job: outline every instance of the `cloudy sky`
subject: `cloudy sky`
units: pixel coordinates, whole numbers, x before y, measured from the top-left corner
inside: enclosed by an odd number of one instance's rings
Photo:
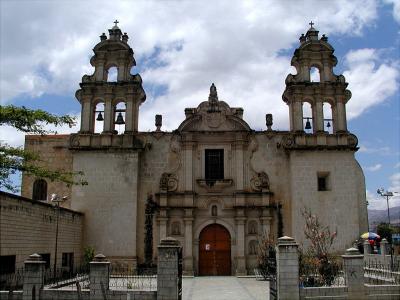
[[[300,34],[306,32],[312,19],[320,33],[328,36],[339,62],[335,69],[336,74],[344,74],[353,96],[347,106],[348,128],[358,136],[360,148],[356,155],[365,173],[370,208],[385,208],[386,202],[375,195],[378,187],[400,192],[400,106],[399,102],[400,62],[399,52],[400,36],[400,2],[394,0],[308,1],[107,1],[44,1],[0,0],[0,99],[2,104],[12,104],[44,109],[53,113],[79,115],[80,107],[74,96],[82,76],[94,72],[89,63],[94,45],[99,42],[99,35],[111,28],[114,20],[118,18],[120,28],[130,36],[129,42],[134,50],[137,65],[131,72],[141,74],[148,99],[140,108],[139,128],[144,131],[154,130],[154,114],[163,114],[163,130],[173,130],[184,119],[184,107],[196,107],[198,103],[207,99],[210,83],[215,82],[220,97],[232,106],[244,107],[244,117],[254,129],[263,129],[266,112],[274,114],[274,129],[288,130],[288,108],[281,98],[287,74],[296,72],[289,64]],[[12,145],[23,145],[23,135],[10,128],[1,127],[0,139]],[[400,205],[400,196],[391,198],[391,206]],[[59,132],[77,132],[77,128],[60,128]]]

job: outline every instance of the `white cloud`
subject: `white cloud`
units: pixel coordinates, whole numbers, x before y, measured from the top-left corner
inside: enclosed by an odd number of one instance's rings
[[[383,102],[391,96],[395,94],[398,89],[399,79],[400,75],[399,70],[399,62],[384,61],[382,57],[384,51],[379,51],[376,49],[359,49],[348,52],[346,56],[346,62],[349,68],[343,74],[349,84],[349,88],[352,92],[352,97],[347,105],[347,115],[349,119],[355,118],[371,107]]]
[[[400,162],[396,163],[397,164],[393,167],[396,168],[400,168]]]
[[[399,23],[400,23],[400,2],[397,0],[384,0],[385,3],[389,4],[393,4],[393,16],[395,20]]]
[[[359,152],[371,154],[388,155],[393,154],[393,152],[391,148],[386,146],[382,147],[372,147],[361,144],[359,148]]]
[[[382,168],[382,164],[378,164],[380,163],[374,165],[372,166],[364,168],[368,171],[373,172],[380,170]]]
[[[161,112],[164,116],[164,129],[175,129],[184,117],[183,108],[197,106],[199,102],[207,99],[209,85],[215,81],[221,98],[233,106],[244,106],[246,119],[253,128],[264,128],[264,113],[274,113],[274,129],[284,129],[288,127],[288,109],[281,99],[286,75],[290,72],[290,56],[282,55],[280,51],[291,48],[301,33],[306,31],[311,19],[322,32],[329,34],[360,35],[366,26],[372,26],[377,17],[377,1],[306,1],[295,5],[290,1],[272,1],[219,1],[208,6],[201,2],[165,2],[139,1],[134,3],[126,1],[117,2],[113,1],[97,2],[95,10],[91,1],[68,2],[35,1],[22,3],[7,1],[0,2],[1,64],[2,73],[0,79],[1,101],[9,101],[23,94],[36,97],[44,93],[73,94],[77,88],[82,74],[94,72],[89,63],[91,49],[98,40],[97,36],[110,27],[111,21],[117,18],[121,21],[120,27],[130,35],[130,43],[134,49],[148,93],[148,101],[141,107],[140,130],[153,128],[154,115]],[[161,84],[167,91],[161,96],[155,93]]]

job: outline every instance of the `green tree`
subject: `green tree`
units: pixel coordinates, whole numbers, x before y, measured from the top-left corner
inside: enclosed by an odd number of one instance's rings
[[[53,170],[47,167],[43,167],[38,164],[41,160],[40,156],[36,153],[24,150],[20,147],[13,147],[0,141],[0,189],[7,189],[16,192],[18,189],[9,177],[18,172],[24,172],[28,175],[48,179],[52,181],[56,181],[63,182],[68,185],[76,184],[79,185],[85,185],[88,183],[84,180],[82,172],[67,172],[63,170]],[[0,106],[0,126],[11,126],[22,132],[30,134],[41,134],[56,133],[53,131],[44,129],[46,125],[52,125],[56,126],[67,125],[71,127],[75,124],[75,119],[69,115],[60,116],[54,115],[42,110],[33,110],[22,107],[18,107],[11,105]]]
[[[389,243],[392,243],[392,238],[393,228],[387,223],[379,223],[377,227],[377,234],[380,235],[381,239],[385,238]]]

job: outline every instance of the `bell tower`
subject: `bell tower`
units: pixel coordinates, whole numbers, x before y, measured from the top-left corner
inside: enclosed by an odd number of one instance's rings
[[[139,74],[131,75],[130,72],[131,68],[136,65],[132,49],[128,44],[128,35],[122,32],[118,26],[118,21],[114,21],[115,25],[109,30],[109,38],[104,32],[100,37],[100,41],[93,49],[94,55],[90,60],[91,65],[95,68],[93,75],[84,75],[80,84],[81,89],[76,92],[76,97],[81,105],[81,123],[80,134],[91,134],[95,133],[95,126],[96,122],[104,122],[103,127],[102,134],[116,134],[115,124],[125,124],[125,129],[123,134],[130,134],[138,131],[138,113],[140,104],[145,101],[146,95],[142,86],[142,80]],[[114,82],[111,79],[110,69],[116,69],[117,75]],[[101,109],[96,108],[101,104]],[[122,105],[122,109],[118,107]]]
[[[303,132],[315,134],[322,133],[330,133],[334,134],[347,133],[346,109],[345,106],[347,102],[351,97],[351,92],[345,88],[348,86],[343,75],[334,75],[333,68],[337,63],[337,58],[333,55],[334,49],[328,42],[328,38],[324,35],[319,39],[318,30],[313,27],[314,23],[310,22],[310,27],[305,35],[303,33],[300,38],[300,45],[295,51],[290,64],[295,67],[297,71],[296,75],[289,74],[286,79],[286,87],[282,97],[289,107],[290,121],[290,131],[296,133],[303,133]],[[311,115],[307,116],[303,115],[303,104],[308,102],[311,107]],[[330,111],[330,118],[324,117],[324,111]],[[328,105],[328,109],[324,109],[324,105]],[[307,132],[307,129],[312,131]]]

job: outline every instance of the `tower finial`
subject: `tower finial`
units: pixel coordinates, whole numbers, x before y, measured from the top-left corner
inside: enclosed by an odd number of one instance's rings
[[[113,23],[114,23],[117,28],[119,26],[117,24],[120,22],[116,19]]]
[[[309,24],[311,28],[312,28],[315,23],[314,24],[312,20]]]

